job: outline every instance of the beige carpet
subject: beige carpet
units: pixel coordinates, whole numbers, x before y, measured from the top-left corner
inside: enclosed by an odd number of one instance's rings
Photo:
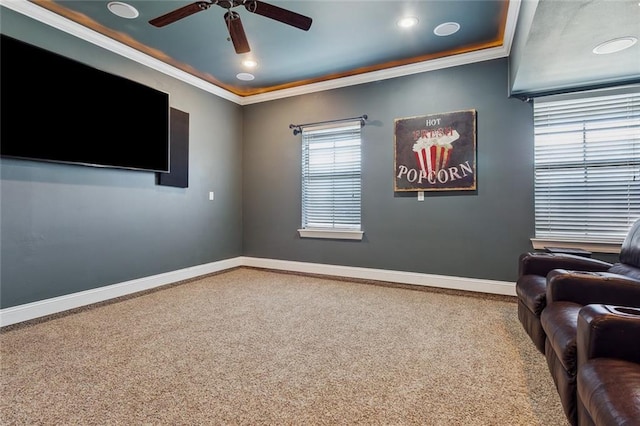
[[[5,327],[1,332],[1,425],[459,425],[567,425],[543,357],[525,335],[517,319],[515,299],[499,296],[484,297],[455,292],[420,290],[242,268],[51,318]]]

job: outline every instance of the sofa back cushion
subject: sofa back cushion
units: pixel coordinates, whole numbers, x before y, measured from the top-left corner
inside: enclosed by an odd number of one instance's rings
[[[620,263],[631,266],[636,268],[640,268],[640,220],[637,220],[630,229],[622,245],[620,255]],[[610,272],[617,273],[621,272],[615,272],[610,270]]]

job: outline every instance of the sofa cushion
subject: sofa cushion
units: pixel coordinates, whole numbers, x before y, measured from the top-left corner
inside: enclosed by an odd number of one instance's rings
[[[631,265],[629,264],[618,263],[614,264],[610,267],[607,272],[626,276],[640,281],[640,268]]]
[[[628,426],[640,424],[640,364],[618,359],[608,358],[593,358],[581,366],[577,375],[577,390],[579,399],[595,424],[604,426],[609,425]]]
[[[539,316],[546,304],[546,277],[538,275],[522,275],[517,282],[516,289],[517,297],[530,311]]]
[[[579,312],[583,306],[574,302],[557,301],[546,306],[541,315],[541,323],[547,337],[547,344],[550,344],[552,349],[565,369],[570,374],[575,374],[577,362],[576,344],[577,334],[577,324]]]

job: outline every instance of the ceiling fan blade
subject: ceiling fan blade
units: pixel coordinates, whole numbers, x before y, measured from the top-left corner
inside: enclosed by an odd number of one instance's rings
[[[309,30],[312,23],[312,19],[308,17],[277,6],[272,5],[258,0],[249,0],[244,3],[245,8],[250,12],[270,18],[306,31]]]
[[[197,1],[197,2],[181,7],[173,11],[153,19],[148,22],[157,27],[162,27],[169,24],[186,17],[198,12],[208,9],[212,4],[206,1]]]
[[[224,18],[229,32],[230,38],[234,46],[236,53],[240,54],[249,52],[250,50],[249,44],[239,15],[236,12],[230,11],[224,14]]]

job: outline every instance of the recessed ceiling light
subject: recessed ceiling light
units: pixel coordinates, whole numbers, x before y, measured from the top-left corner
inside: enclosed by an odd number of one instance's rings
[[[448,36],[453,34],[457,32],[460,28],[460,24],[456,22],[448,22],[438,25],[434,30],[434,34],[438,36]]]
[[[247,73],[240,73],[236,75],[237,79],[244,81],[249,81],[254,80],[255,76],[253,74]]]
[[[137,9],[130,5],[122,2],[111,2],[107,4],[107,8],[114,14],[120,17],[129,19],[133,19],[139,17],[139,13]]]
[[[407,16],[409,17],[404,17],[397,21],[397,25],[402,28],[409,28],[414,26],[418,24],[419,21],[417,17],[411,16]]]
[[[247,59],[242,61],[242,65],[248,68],[254,68],[257,66],[257,62],[255,60],[249,59]]]
[[[618,52],[622,50],[626,49],[634,45],[638,40],[636,37],[628,36],[630,37],[623,37],[610,40],[602,43],[597,46],[593,49],[593,53],[598,54],[608,54]]]

